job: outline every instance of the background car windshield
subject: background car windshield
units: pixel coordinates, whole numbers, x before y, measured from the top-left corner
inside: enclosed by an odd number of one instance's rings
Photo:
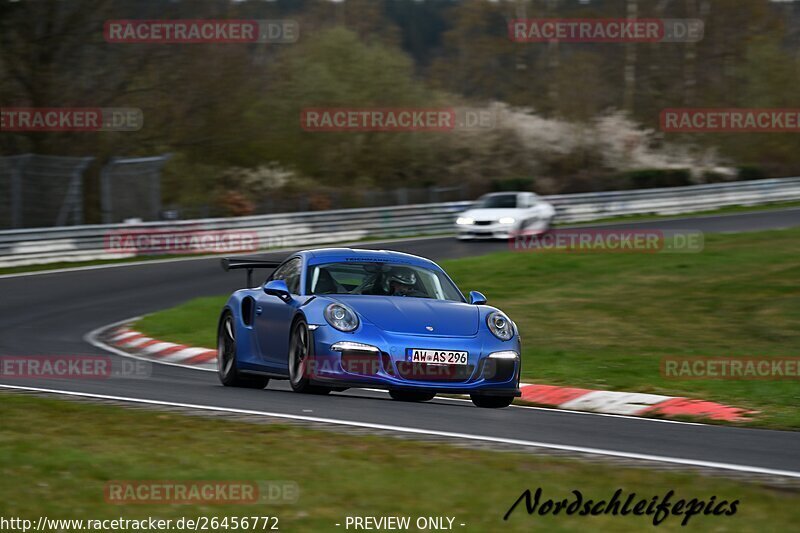
[[[478,200],[476,207],[479,208],[517,208],[517,194],[503,194],[501,195],[495,195],[485,196]]]
[[[319,295],[326,294],[349,294],[416,297],[463,302],[463,297],[460,292],[443,273],[422,267],[403,264],[376,262],[347,262],[345,263],[330,263],[310,266],[307,278],[308,282],[307,293]],[[397,290],[396,278],[398,273],[404,274],[406,282],[412,279],[413,283],[405,283],[402,294]]]

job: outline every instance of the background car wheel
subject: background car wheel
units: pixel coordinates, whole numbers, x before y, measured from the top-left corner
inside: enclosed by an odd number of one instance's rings
[[[308,375],[308,364],[312,352],[311,351],[310,341],[307,324],[304,319],[299,319],[293,324],[291,333],[288,360],[290,384],[292,388],[295,392],[312,394],[327,394],[331,392],[331,388],[319,386],[311,385]]]
[[[435,393],[419,391],[395,390],[390,390],[389,393],[392,399],[399,401],[412,402],[422,402],[431,400],[435,397]]]
[[[552,218],[544,219],[534,218],[524,220],[521,222],[517,231],[524,234],[531,233],[540,234],[544,234],[550,231],[551,227]]]
[[[235,329],[233,321],[233,316],[230,312],[226,312],[221,320],[218,333],[218,376],[221,382],[225,386],[262,389],[267,386],[269,382],[269,378],[253,376],[244,376],[239,372],[237,367],[236,350]]]
[[[471,395],[471,399],[475,406],[485,408],[503,408],[509,406],[513,401],[514,397],[508,396],[491,396]]]

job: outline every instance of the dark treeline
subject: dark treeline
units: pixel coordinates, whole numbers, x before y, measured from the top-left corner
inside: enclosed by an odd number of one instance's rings
[[[536,0],[500,1],[398,0],[294,1],[152,0],[0,1],[0,103],[5,107],[141,107],[146,125],[139,132],[95,133],[1,133],[0,154],[95,155],[100,162],[114,155],[175,154],[166,169],[165,200],[180,206],[211,205],[220,214],[258,211],[265,197],[283,194],[322,194],[340,191],[467,184],[478,190],[507,185],[528,186],[546,193],[800,174],[800,139],[792,133],[726,134],[664,134],[658,131],[659,110],[668,107],[800,108],[800,2],[770,2],[766,0]],[[699,18],[705,22],[705,37],[696,43],[597,44],[587,43],[516,43],[508,40],[507,20],[528,17],[621,18],[632,12],[639,18]],[[300,128],[300,110],[309,107],[406,107],[465,106],[489,109],[498,118],[495,128],[451,133],[309,133]],[[111,44],[104,41],[103,24],[108,19],[292,19],[300,23],[300,40],[294,44]],[[96,182],[86,188],[91,206]],[[323,199],[311,206],[328,207]]]

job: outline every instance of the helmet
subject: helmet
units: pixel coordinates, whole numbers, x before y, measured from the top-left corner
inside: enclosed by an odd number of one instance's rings
[[[387,274],[384,279],[384,291],[389,292],[392,283],[394,282],[413,287],[416,283],[417,280],[415,272],[411,269],[406,267],[393,267]]]

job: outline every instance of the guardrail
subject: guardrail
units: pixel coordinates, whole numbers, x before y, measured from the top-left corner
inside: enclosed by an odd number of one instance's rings
[[[259,248],[314,246],[373,238],[383,238],[451,232],[456,215],[469,207],[470,202],[443,203],[252,216],[242,217],[128,224],[111,224],[0,231],[0,267],[134,257],[136,253],[109,251],[107,245],[109,236],[122,232],[248,231],[258,238]],[[556,221],[562,223],[586,222],[615,216],[637,214],[679,214],[736,205],[756,205],[784,201],[800,200],[800,177],[669,188],[545,196],[557,209]]]

